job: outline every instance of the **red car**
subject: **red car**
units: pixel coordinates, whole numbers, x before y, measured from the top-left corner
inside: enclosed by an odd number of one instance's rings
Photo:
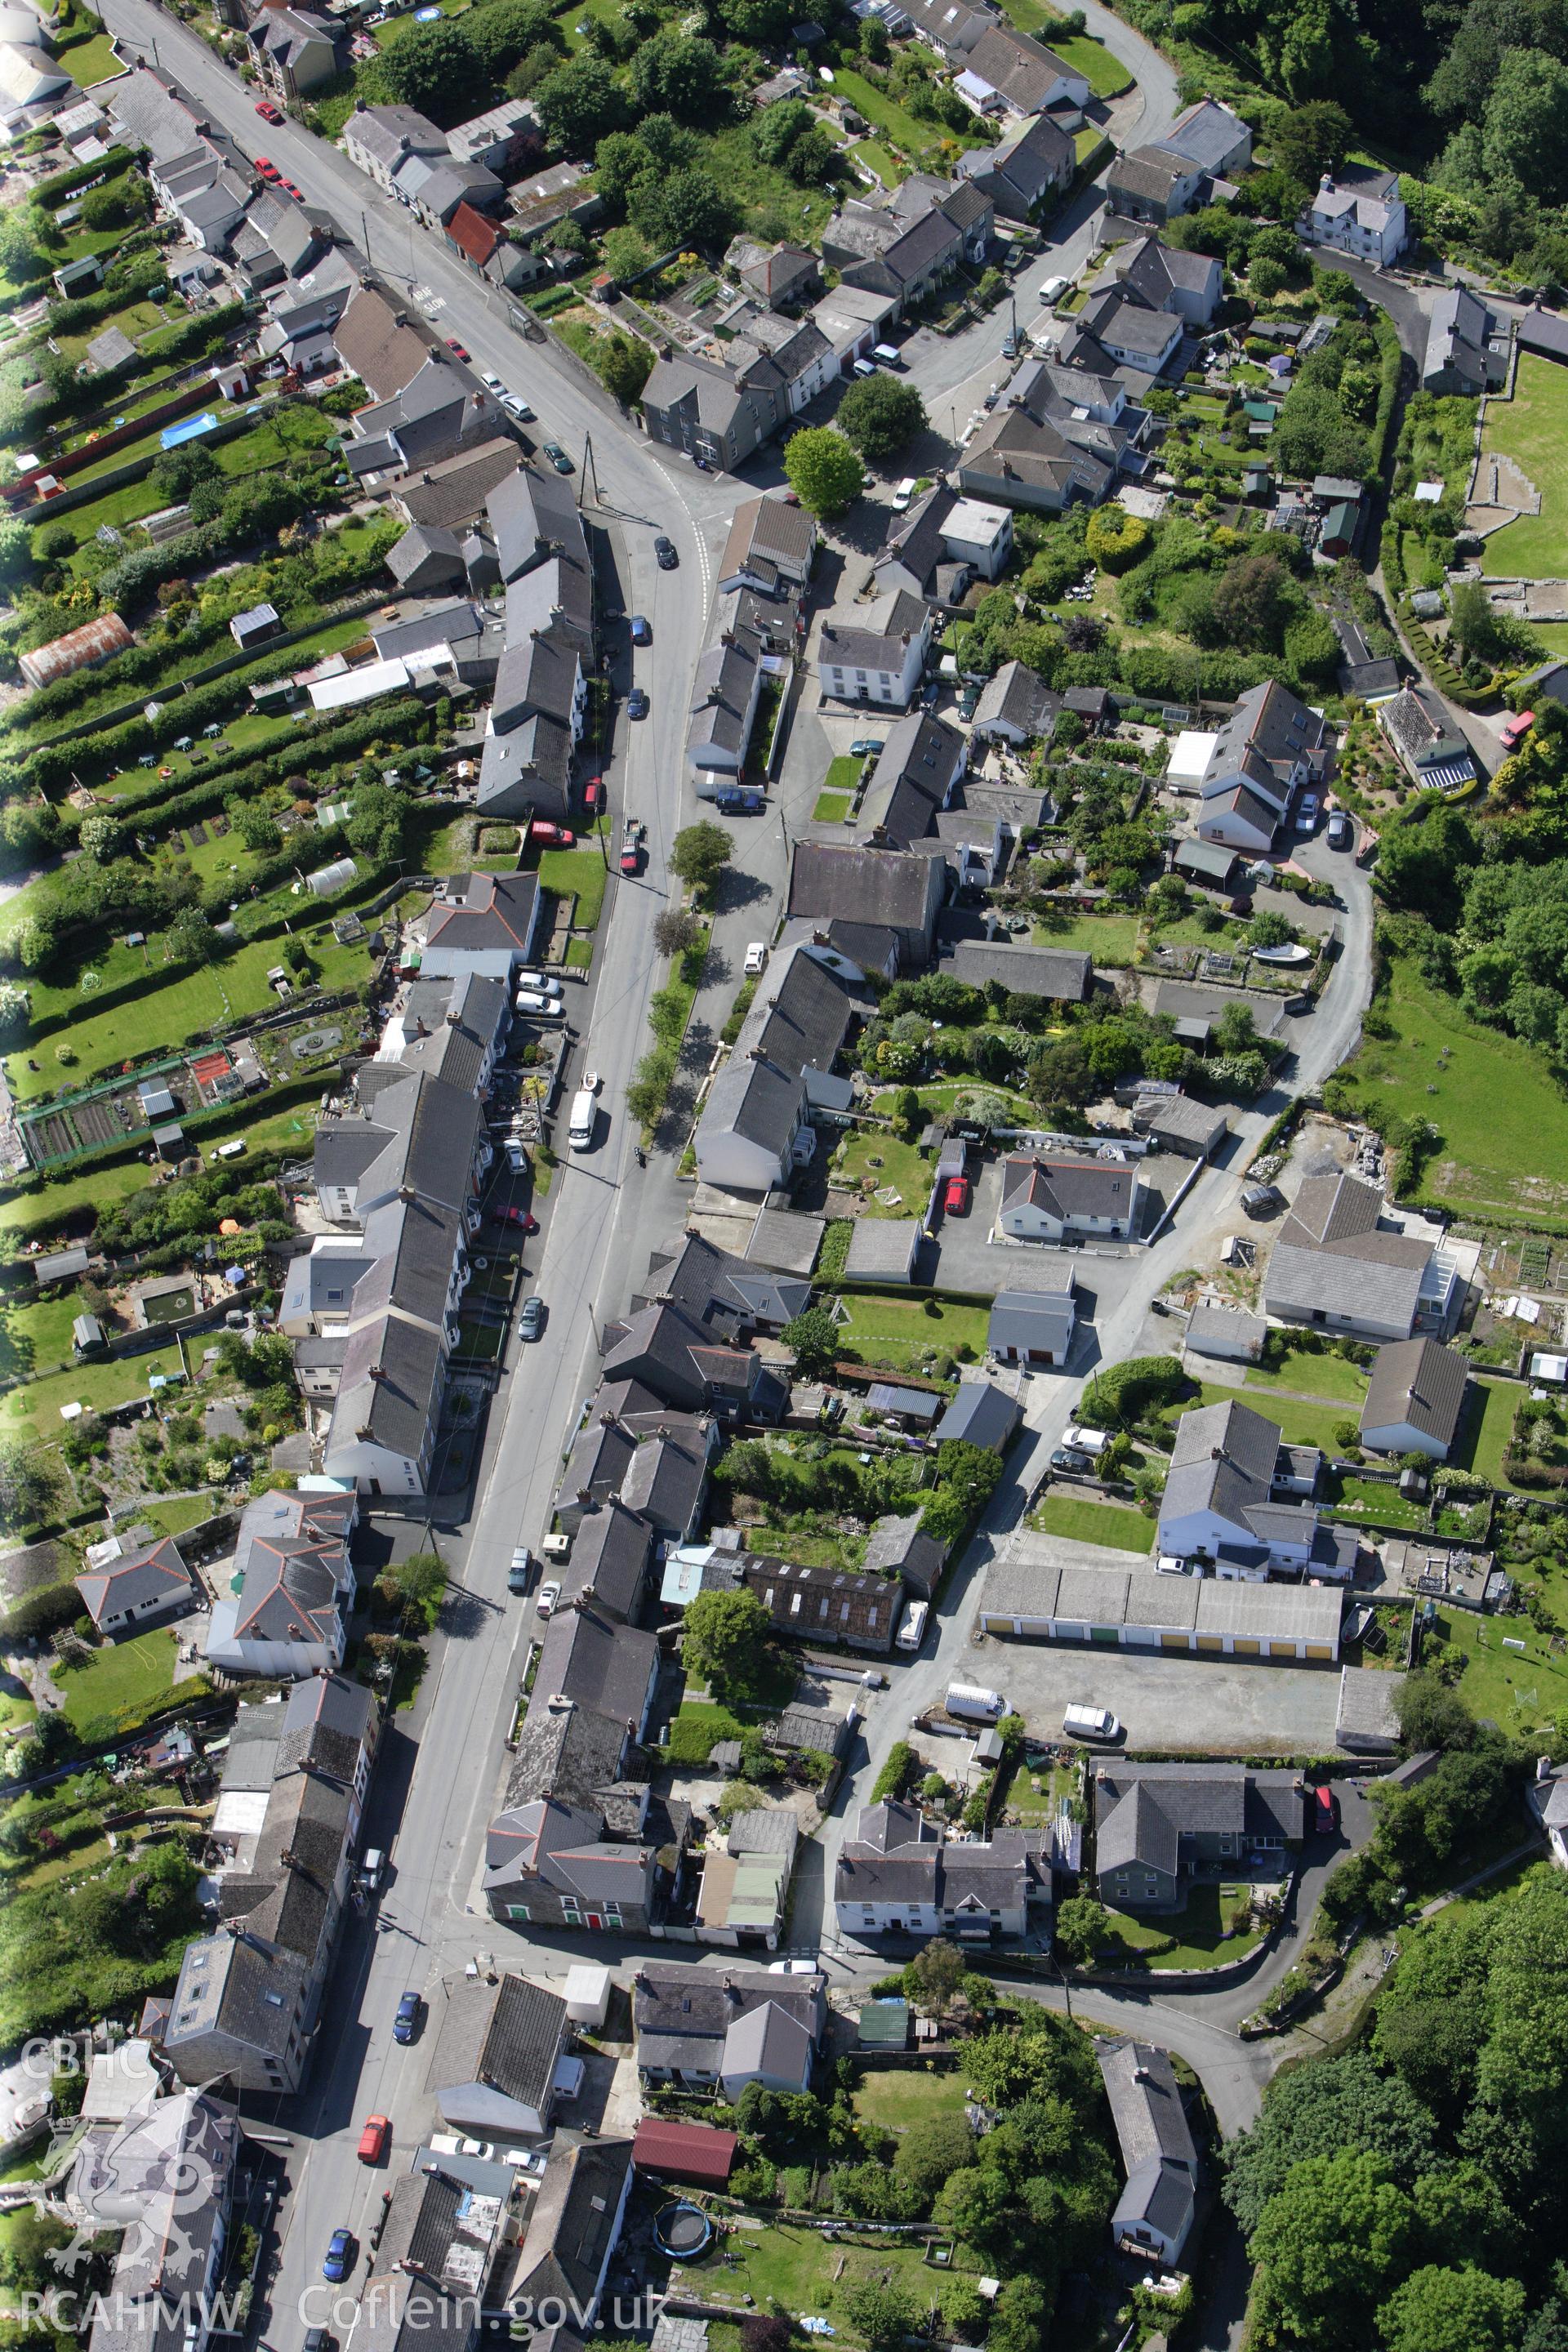
[[[584,802],[585,810],[592,814],[599,813],[605,805],[605,788],[602,777],[595,776],[586,781],[584,789]]]
[[[530,837],[531,841],[548,845],[574,846],[575,837],[572,829],[542,820],[535,820],[531,824]]]
[[[302,192],[295,184],[285,178],[280,178],[277,184],[292,198],[298,202],[304,202]]]
[[[970,1205],[971,1192],[970,1182],[966,1176],[955,1174],[948,1179],[944,1192],[943,1205],[945,1213],[958,1215],[967,1213]]]
[[[281,110],[270,100],[256,101],[254,110],[265,121],[273,125],[279,125],[286,120]]]
[[[1324,1785],[1313,1789],[1313,1825],[1321,1833],[1331,1834],[1338,1831],[1340,1823],[1340,1807],[1338,1800],[1331,1789]]]
[[[378,2164],[384,2158],[390,2143],[392,2131],[390,2118],[384,2115],[372,2115],[366,2119],[358,2146],[358,2158],[363,2164]]]
[[[466,362],[469,361],[471,356],[468,349],[457,338],[447,337],[447,347],[461,361]]]
[[[258,175],[266,182],[274,183],[280,181],[282,175],[277,166],[269,158],[260,156],[256,159],[255,168]]]
[[[539,1231],[539,1222],[533,1214],[518,1207],[510,1205],[497,1205],[490,1212],[496,1221],[514,1225],[521,1230],[526,1236],[535,1234]]]

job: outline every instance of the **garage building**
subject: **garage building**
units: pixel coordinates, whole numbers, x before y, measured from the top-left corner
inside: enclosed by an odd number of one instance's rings
[[[1342,1597],[1337,1591],[1312,1586],[1163,1575],[1149,1567],[1063,1566],[1029,1529],[1022,1529],[988,1572],[980,1613],[981,1627],[988,1634],[1168,1653],[1330,1664],[1338,1660]]]

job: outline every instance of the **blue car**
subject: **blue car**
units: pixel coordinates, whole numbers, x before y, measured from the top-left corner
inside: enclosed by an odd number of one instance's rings
[[[649,698],[645,689],[639,687],[634,688],[627,700],[626,712],[629,719],[641,720],[647,717],[649,708]]]
[[[646,646],[651,643],[651,632],[648,622],[642,615],[633,615],[630,622],[630,635],[632,645],[638,646]]]
[[[348,2276],[354,2260],[355,2241],[351,2231],[346,2228],[340,2228],[333,2231],[322,2265],[323,2277],[331,2283],[342,2283]]]
[[[411,2044],[416,2038],[424,2005],[417,1992],[410,1990],[401,1996],[395,2017],[393,2034],[395,2041],[401,2044]]]

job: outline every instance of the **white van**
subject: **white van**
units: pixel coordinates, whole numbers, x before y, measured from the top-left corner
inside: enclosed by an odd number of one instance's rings
[[[896,486],[891,501],[894,511],[902,513],[908,510],[912,501],[916,487],[916,478],[904,478]]]
[[[1107,1450],[1110,1443],[1109,1433],[1083,1427],[1073,1423],[1065,1431],[1062,1442],[1064,1445],[1097,1458]]]
[[[1069,289],[1071,280],[1066,277],[1058,275],[1048,278],[1040,286],[1038,299],[1042,305],[1053,306],[1061,300]]]
[[[910,1652],[918,1650],[923,1635],[929,1613],[929,1601],[918,1600],[909,1605],[896,1638],[899,1648]]]
[[[857,378],[863,380],[875,375],[878,372],[874,362],[865,357],[859,357],[853,362],[852,372]]]
[[[879,342],[872,347],[872,359],[882,367],[901,372],[907,364],[899,348],[886,343]]]
[[[568,1129],[570,1148],[574,1150],[586,1150],[593,1143],[596,1121],[596,1107],[595,1095],[590,1089],[581,1088],[574,1094],[571,1107]]]
[[[1063,1730],[1066,1737],[1085,1741],[1110,1742],[1121,1738],[1121,1727],[1117,1717],[1110,1711],[1084,1706],[1069,1706],[1063,1717]]]
[[[955,1683],[948,1687],[945,1701],[946,1711],[951,1717],[995,1722],[1007,1711],[1004,1695],[988,1687]]]
[[[563,1006],[558,999],[532,990],[523,989],[519,991],[514,1001],[514,1010],[519,1013],[536,1018],[562,1018],[563,1013]]]

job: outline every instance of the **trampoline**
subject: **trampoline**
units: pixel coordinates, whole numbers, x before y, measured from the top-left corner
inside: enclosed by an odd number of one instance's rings
[[[702,2210],[689,2200],[680,2200],[663,2209],[654,2220],[654,2234],[661,2251],[674,2259],[691,2260],[704,2252],[711,2242],[714,2234],[711,2221]]]

